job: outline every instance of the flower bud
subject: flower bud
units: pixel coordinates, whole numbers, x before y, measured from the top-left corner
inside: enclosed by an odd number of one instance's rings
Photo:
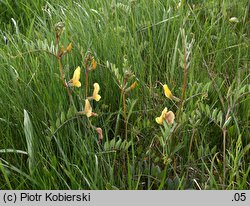
[[[234,23],[238,23],[239,21],[237,17],[231,17],[229,20],[229,22]]]
[[[69,52],[72,50],[72,43],[70,43],[67,47],[66,51]]]

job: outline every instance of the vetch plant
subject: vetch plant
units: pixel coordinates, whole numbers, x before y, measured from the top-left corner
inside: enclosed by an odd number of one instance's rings
[[[90,102],[91,100],[100,101],[101,97],[99,93],[100,89],[100,87],[98,83],[94,83],[94,88],[92,96],[88,97],[89,75],[90,72],[96,69],[97,65],[97,63],[95,59],[89,50],[88,50],[84,58],[81,51],[80,53],[83,59],[83,64],[85,68],[85,97],[83,97],[85,105],[84,106],[84,111],[81,111],[77,112],[77,115],[86,115],[88,119],[89,118],[93,116],[97,116],[97,114],[93,112],[92,111],[92,107]],[[73,74],[73,77],[67,82],[65,78],[65,77],[61,60],[62,56],[66,54],[72,50],[72,42],[71,44],[70,42],[65,51],[64,46],[62,46],[60,51],[58,48],[57,57],[59,66],[60,76],[64,86],[67,88],[68,96],[69,94],[71,104],[74,105],[74,102],[72,96],[72,91],[73,93],[72,87],[75,87],[80,88],[82,84],[81,84],[80,80],[81,74],[81,69],[79,65],[75,70]],[[56,35],[56,47],[59,48],[59,43],[60,37],[63,32],[65,28],[64,23],[62,22],[58,22],[55,27]],[[100,140],[103,139],[102,132],[101,128],[98,129],[90,123],[91,125],[97,132]],[[81,95],[81,91],[79,94],[80,99],[82,99]]]
[[[127,111],[126,98],[126,94],[136,88],[137,84],[138,84],[137,81],[135,81],[129,86],[128,87],[129,81],[130,79],[134,77],[133,73],[131,72],[130,67],[128,63],[128,61],[126,57],[124,57],[123,62],[123,75],[121,75],[118,68],[113,64],[110,64],[107,60],[107,67],[111,69],[112,73],[113,73],[115,78],[114,78],[121,92],[122,105],[123,109],[123,113],[125,129],[125,139],[127,139],[128,133],[128,122]]]
[[[128,2],[100,1],[52,1],[44,3],[40,1],[9,3],[0,8],[7,15],[0,15],[2,25],[0,33],[0,97],[0,185],[1,189],[125,189],[146,190],[167,189],[248,189],[250,185],[249,177],[250,169],[249,160],[250,156],[249,131],[250,110],[249,39],[248,21],[249,15],[248,0],[242,0],[235,3],[229,0],[217,1],[200,1],[195,5],[183,0],[177,9],[178,1],[164,1],[132,0]],[[153,86],[156,80],[163,82],[154,90]],[[117,64],[106,67],[106,60]],[[36,13],[35,20],[32,13]]]

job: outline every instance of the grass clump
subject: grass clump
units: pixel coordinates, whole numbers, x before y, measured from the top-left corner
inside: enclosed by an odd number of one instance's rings
[[[23,1],[15,2],[4,0],[0,18],[1,22],[0,59],[0,178],[0,189],[250,189],[249,175],[250,167],[249,161],[250,137],[249,127],[250,96],[249,71],[250,65],[249,44],[250,4],[247,0],[237,1],[183,1],[177,2],[172,0],[140,1],[113,1],[109,0],[97,1],[56,1],[52,3],[37,0],[30,4]]]

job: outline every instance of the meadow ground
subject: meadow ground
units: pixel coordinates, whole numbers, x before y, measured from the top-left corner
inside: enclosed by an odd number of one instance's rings
[[[250,4],[249,0],[182,0],[178,2],[174,0],[94,0],[76,1],[58,0],[50,1],[38,0],[30,1],[22,0],[18,1],[2,0],[0,4],[0,173],[0,189],[250,189],[250,131]]]

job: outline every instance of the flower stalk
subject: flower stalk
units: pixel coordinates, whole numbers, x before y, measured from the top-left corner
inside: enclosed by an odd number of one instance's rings
[[[72,44],[69,44],[68,48],[67,46],[67,50],[65,53],[64,51],[59,49],[59,43],[60,35],[63,33],[64,29],[64,23],[62,22],[60,22],[55,25],[56,37],[56,46],[58,49],[57,54],[57,58],[59,67],[60,77],[62,82],[64,86],[67,90],[68,95],[70,99],[70,102],[73,103],[73,100],[71,92],[65,79],[64,73],[63,72],[63,68],[61,60],[61,57],[72,49]]]
[[[177,117],[178,121],[179,120],[181,112],[182,112],[185,100],[185,95],[187,86],[188,70],[188,69],[190,65],[190,59],[192,48],[194,42],[194,38],[193,37],[190,43],[187,42],[187,37],[186,37],[184,29],[181,29],[182,41],[183,53],[179,51],[180,52],[181,60],[181,67],[183,68],[184,74],[183,82],[182,87],[182,93],[180,101],[179,106]]]
[[[127,139],[128,131],[128,124],[127,115],[126,100],[126,93],[123,87],[121,92],[122,92],[123,109],[124,120],[125,128],[125,139]]]

